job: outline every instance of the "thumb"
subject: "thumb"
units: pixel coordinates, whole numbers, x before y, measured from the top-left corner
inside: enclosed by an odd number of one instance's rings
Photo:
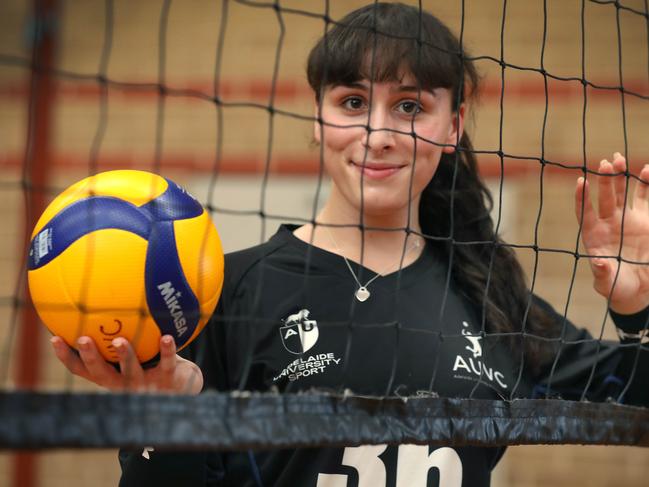
[[[607,259],[600,257],[595,257],[590,259],[591,267],[592,271],[595,276],[604,276],[608,275],[609,271],[609,264]]]
[[[613,266],[614,263],[610,259],[599,257],[590,258],[590,265],[594,278],[594,287],[597,291],[606,295],[610,292],[611,282],[614,269]]]

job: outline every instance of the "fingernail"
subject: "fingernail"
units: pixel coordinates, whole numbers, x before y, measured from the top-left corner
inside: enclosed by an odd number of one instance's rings
[[[162,337],[162,344],[165,346],[171,346],[173,342],[173,338],[169,335],[166,335]]]
[[[59,340],[58,340],[56,336],[54,336],[50,338],[50,343],[51,343],[53,347],[57,348],[61,345]]]
[[[77,340],[78,345],[81,350],[89,350],[90,346],[90,339],[86,337],[82,337]]]
[[[123,352],[124,348],[124,343],[123,339],[119,338],[115,338],[111,342],[113,346],[117,351],[118,353]]]

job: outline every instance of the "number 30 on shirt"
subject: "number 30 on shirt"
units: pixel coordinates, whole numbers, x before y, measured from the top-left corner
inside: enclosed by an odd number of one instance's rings
[[[430,453],[428,445],[400,445],[398,449],[396,487],[426,487],[427,483],[429,470],[433,468],[437,469],[439,473],[439,487],[461,487],[462,481],[462,465],[459,455],[451,448],[445,447],[437,449]],[[366,445],[357,447],[346,447],[343,456],[342,465],[354,468],[358,474],[358,487],[386,487],[386,466],[379,457],[386,449],[388,445]],[[321,474],[318,477],[317,487],[348,487],[348,476],[343,474]]]

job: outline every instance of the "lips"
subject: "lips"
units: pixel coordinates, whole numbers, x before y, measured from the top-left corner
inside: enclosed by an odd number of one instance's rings
[[[366,161],[365,163],[357,163],[353,161],[350,161],[351,165],[362,174],[363,178],[378,180],[388,178],[407,166],[404,164],[398,164]]]

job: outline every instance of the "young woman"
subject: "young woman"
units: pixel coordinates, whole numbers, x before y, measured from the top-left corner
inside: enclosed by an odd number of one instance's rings
[[[316,117],[314,136],[333,184],[330,196],[314,222],[300,227],[285,225],[265,244],[228,255],[224,290],[215,317],[183,358],[177,356],[170,336],[161,338],[161,362],[153,369],[141,370],[127,341],[117,338],[114,343],[121,357],[121,375],[102,361],[89,338],[79,338],[80,359],[57,338],[52,339],[56,354],[71,371],[109,388],[153,389],[197,393],[203,388],[292,391],[319,388],[373,395],[414,395],[423,390],[445,397],[505,398],[532,397],[538,393],[569,398],[584,391],[594,362],[598,366],[585,396],[594,400],[618,397],[632,366],[631,353],[607,343],[598,347],[539,298],[531,295],[514,254],[494,232],[488,209],[492,201],[476,170],[476,161],[464,126],[467,98],[477,91],[478,75],[451,32],[432,15],[402,4],[373,4],[350,13],[314,46],[308,61],[308,78],[315,95]],[[491,471],[505,450],[498,448],[379,445],[341,448],[318,448],[246,453],[151,453],[149,460],[137,452],[121,452],[122,486],[148,485],[329,486],[488,486]],[[628,261],[647,262],[649,231],[646,184],[637,184],[631,204],[625,207],[623,178],[599,177],[598,209],[591,204],[588,182],[577,181],[576,205],[596,290],[610,301],[611,315],[627,341],[639,340],[649,313],[649,267],[619,262],[606,257],[620,254]],[[638,374],[626,393],[626,402],[649,404],[648,374]],[[598,171],[605,175],[625,171],[625,158],[615,153],[612,162],[603,160]],[[638,366],[646,369],[649,361],[645,352]],[[639,176],[649,182],[648,166]],[[620,229],[624,211],[624,239]]]

